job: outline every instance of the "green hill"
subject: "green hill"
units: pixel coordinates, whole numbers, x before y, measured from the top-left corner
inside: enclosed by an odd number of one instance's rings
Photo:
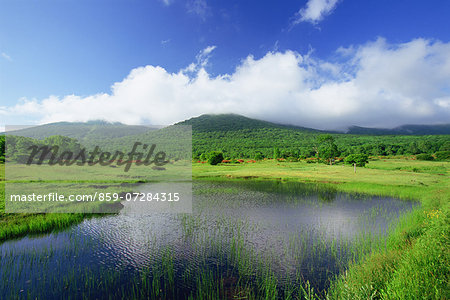
[[[103,121],[90,121],[88,122],[60,122],[31,127],[14,131],[14,135],[28,137],[40,140],[53,135],[60,135],[65,136],[79,140],[81,142],[91,140],[101,140],[133,135],[144,133],[152,129],[146,126],[136,125],[127,125],[120,123],[111,123]],[[13,134],[11,131],[7,134]]]
[[[314,132],[320,132],[320,130],[302,127],[287,125],[277,124],[265,121],[250,118],[236,114],[206,114],[196,117],[177,123],[176,125],[191,125],[193,131],[198,133],[201,132],[230,131],[246,130],[254,130],[271,128],[286,129],[292,129],[311,133]]]
[[[274,148],[279,148],[284,157],[297,157],[301,155],[307,157],[315,155],[316,137],[327,132],[308,128],[276,124],[269,122],[257,120],[234,114],[219,114],[217,115],[204,115],[178,123],[184,125],[191,125],[193,130],[192,137],[194,157],[198,157],[203,153],[216,150],[221,151],[229,158],[254,158],[259,152],[265,157],[272,157]],[[446,142],[450,142],[450,135],[409,136],[405,135],[371,135],[367,132],[363,134],[348,134],[332,132],[328,132],[333,135],[343,155],[362,152],[372,155],[394,155],[428,153],[433,153],[439,150]]]
[[[203,153],[208,153],[212,151],[220,151],[224,153],[225,158],[236,158],[273,157],[274,148],[278,148],[283,157],[310,157],[315,155],[316,140],[318,136],[327,132],[308,128],[276,124],[270,122],[258,120],[234,114],[220,114],[216,115],[204,115],[180,122],[174,125],[192,125],[192,157],[197,160]],[[17,135],[41,139],[47,136],[59,134],[78,139],[80,143],[89,148],[99,145],[105,150],[114,150],[129,151],[130,146],[136,141],[147,143],[162,143],[166,140],[170,140],[170,145],[174,152],[185,151],[188,139],[182,136],[187,132],[175,130],[176,126],[169,126],[158,130],[144,126],[131,126],[118,123],[109,123],[96,121],[84,123],[54,123],[17,131]],[[450,135],[431,135],[432,129],[445,130],[445,126],[439,127],[416,125],[403,126],[403,130],[414,130],[415,133],[426,132],[430,135],[423,135],[389,134],[398,131],[381,130],[360,127],[349,132],[358,132],[358,134],[328,132],[332,134],[343,156],[353,153],[365,153],[369,155],[404,155],[424,153],[432,154],[438,151],[448,151],[450,147]]]

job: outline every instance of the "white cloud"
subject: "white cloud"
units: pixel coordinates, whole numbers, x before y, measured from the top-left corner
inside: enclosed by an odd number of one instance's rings
[[[296,16],[296,19],[294,20],[294,24],[297,24],[301,22],[309,22],[313,24],[316,24],[322,20],[326,16],[332,13],[339,1],[340,0],[309,0],[304,8],[300,9]]]
[[[216,46],[210,46],[200,52],[195,63],[175,73],[170,73],[161,66],[147,66],[133,69],[124,80],[114,83],[110,93],[98,94],[85,97],[70,95],[63,97],[51,96],[42,100],[23,100],[15,106],[0,108],[0,114],[11,120],[25,116],[30,119],[32,115],[42,123],[61,121],[83,121],[99,119],[134,124],[149,122],[153,124],[169,124],[206,113],[236,113],[265,120],[326,129],[341,128],[352,125],[390,127],[410,123],[441,123],[450,121],[450,43],[420,39],[400,44],[389,44],[382,38],[367,44],[340,49],[335,54],[340,57],[339,61],[325,61],[292,51],[280,52],[269,52],[260,59],[249,56],[243,60],[233,73],[212,77],[206,69],[208,58]]]
[[[165,40],[161,40],[161,45],[163,45],[163,46],[171,42],[171,39],[167,39]]]
[[[212,52],[216,49],[216,46],[208,46],[199,53],[196,57],[197,61],[197,65],[201,66],[199,67],[204,67],[207,65]]]
[[[196,57],[196,63],[192,63],[185,68],[180,71],[184,73],[189,73],[198,72],[201,68],[205,68],[208,64],[210,56],[211,58],[211,54],[216,48],[216,46],[209,46],[207,47],[201,51],[199,53]]]
[[[1,56],[5,59],[9,61],[12,61],[12,59],[9,55],[4,52],[1,52]]]
[[[211,11],[210,7],[207,4],[206,0],[191,0],[187,2],[187,9],[188,13],[194,14],[201,18],[204,22],[206,19],[206,17],[210,15]]]
[[[173,0],[160,0],[164,5],[169,6],[172,4]]]

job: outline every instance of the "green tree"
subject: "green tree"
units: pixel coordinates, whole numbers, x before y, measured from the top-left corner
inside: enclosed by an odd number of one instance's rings
[[[0,136],[0,162],[4,162],[5,160],[5,136]]]
[[[329,134],[322,134],[324,135],[320,135],[317,139],[317,148],[318,158],[323,161],[323,162],[332,164],[333,159],[338,156],[340,155],[340,151],[338,149],[337,145],[335,144],[335,140],[333,136]]]
[[[213,151],[209,153],[208,163],[212,165],[216,165],[222,162],[224,158],[223,155],[223,153],[218,151]]]
[[[255,153],[254,160],[262,160],[264,159],[264,155],[259,151],[258,151]]]
[[[429,141],[425,140],[422,140],[418,142],[418,150],[422,153],[429,153],[432,147],[432,145]]]
[[[447,160],[449,160],[450,158],[450,151],[439,151],[435,153],[436,160],[442,161]]]
[[[439,149],[439,151],[450,151],[450,141],[445,141]]]
[[[420,154],[416,155],[416,159],[419,160],[424,160],[429,161],[434,160],[433,156],[429,154],[425,153]]]
[[[273,159],[275,159],[280,158],[281,154],[280,156],[280,151],[278,147],[275,147],[273,150]]]
[[[364,167],[367,162],[368,164],[368,155],[364,154],[351,154],[346,157],[344,161],[347,164],[356,164],[356,166],[363,167]]]
[[[409,145],[409,146],[407,150],[407,152],[413,155],[421,153],[420,152],[420,151],[417,145],[417,142],[415,141],[413,142]]]
[[[78,140],[64,136],[58,135],[53,135],[55,136],[51,136],[44,139],[43,143],[50,146],[57,146],[58,148],[58,153],[61,154],[64,152],[71,152],[75,155],[79,153],[81,149],[81,145],[79,144]]]
[[[26,137],[18,136],[16,137],[15,138],[15,144],[13,149],[9,149],[9,143],[8,146],[8,161],[11,157],[13,159],[12,160],[17,162],[20,163],[27,163],[30,157],[31,152],[30,147],[37,145],[39,146],[39,141]],[[8,139],[10,138],[9,136]]]

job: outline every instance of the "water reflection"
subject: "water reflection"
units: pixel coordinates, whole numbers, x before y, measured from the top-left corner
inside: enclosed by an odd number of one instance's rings
[[[282,282],[300,273],[303,278],[310,280],[317,289],[325,288],[328,280],[342,268],[341,262],[355,255],[348,246],[354,238],[369,235],[383,236],[401,213],[411,209],[414,203],[383,197],[363,197],[341,193],[315,185],[294,183],[245,181],[233,182],[198,182],[194,184],[193,214],[150,213],[133,216],[125,213],[87,220],[65,231],[38,237],[28,237],[18,240],[6,242],[0,245],[1,268],[0,299],[25,289],[32,295],[59,296],[63,288],[64,276],[69,276],[71,281],[82,283],[85,278],[76,272],[101,276],[105,270],[112,270],[120,277],[119,281],[125,288],[132,275],[161,265],[168,250],[173,255],[174,271],[178,280],[178,289],[190,289],[190,281],[185,279],[205,265],[228,274],[228,269],[236,270],[236,266],[229,266],[230,259],[238,253],[248,255],[250,259],[270,264]],[[236,247],[243,247],[245,251],[238,252]]]

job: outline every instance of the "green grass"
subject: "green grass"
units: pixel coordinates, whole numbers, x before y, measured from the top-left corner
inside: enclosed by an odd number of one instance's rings
[[[0,242],[6,240],[19,237],[28,234],[34,234],[50,232],[54,230],[61,229],[80,222],[85,219],[95,216],[99,216],[98,214],[84,213],[51,213],[47,214],[37,213],[5,213],[5,165],[0,162]],[[78,183],[76,187],[68,191],[76,192],[80,193],[80,189],[87,194],[89,193],[89,189],[83,188],[83,183]],[[46,184],[52,184],[50,183],[45,183],[39,184],[31,181],[29,184],[41,189],[45,190]],[[91,209],[95,209],[101,203],[89,203]],[[123,187],[120,189],[114,189],[115,192],[125,191],[128,187]],[[84,184],[88,186],[90,184]]]
[[[224,218],[218,226],[234,230],[232,240],[226,244],[219,243],[213,246],[219,251],[223,247],[230,247],[231,257],[223,258],[225,263],[235,266],[236,274],[216,274],[211,271],[196,270],[196,292],[189,297],[211,299],[224,297],[261,298],[272,299],[276,297],[288,298],[292,295],[301,295],[305,298],[324,297],[344,299],[449,299],[450,222],[449,217],[450,181],[449,177],[450,163],[407,160],[381,160],[371,161],[367,168],[358,168],[355,175],[352,167],[343,165],[308,164],[303,162],[278,162],[270,160],[256,163],[211,166],[204,164],[193,164],[193,175],[194,179],[223,180],[240,180],[244,179],[294,181],[323,184],[337,191],[389,196],[420,201],[422,205],[399,219],[397,225],[386,239],[378,241],[371,236],[361,236],[357,244],[348,246],[355,254],[355,258],[346,271],[335,279],[326,294],[317,295],[308,282],[301,282],[300,275],[281,294],[275,276],[262,258],[256,256],[245,247],[243,237],[239,233],[240,223],[229,226]],[[0,241],[30,233],[48,232],[78,222],[90,215],[74,214],[6,214],[2,212],[0,216]],[[161,298],[161,288],[173,290],[173,258],[168,251],[163,257],[162,270],[152,270],[153,274],[134,281],[132,288],[136,298],[150,295],[154,298]],[[181,215],[183,230],[187,238],[195,238],[201,222],[186,215]],[[285,251],[291,251],[298,259],[302,259],[296,240],[291,242],[292,246],[287,246]],[[231,287],[222,287],[227,280],[238,273],[240,280]],[[0,175],[1,194],[4,199],[4,175]],[[319,252],[326,246],[319,243],[313,248]],[[4,166],[0,165],[0,174],[4,174]],[[114,283],[114,274],[110,274],[110,281]],[[211,245],[214,237],[204,243]],[[4,208],[4,202],[0,200],[0,208]],[[138,290],[145,285],[146,291]],[[90,278],[87,283],[95,283]],[[105,286],[115,286],[105,282]],[[88,278],[94,275],[86,274]]]
[[[419,200],[422,205],[403,217],[395,231],[388,236],[387,248],[371,251],[363,260],[353,263],[345,273],[336,278],[328,292],[330,298],[345,299],[450,299],[449,275],[450,245],[449,240],[450,232],[449,207],[450,197],[449,162],[437,162],[406,160],[381,160],[371,161],[367,168],[360,168],[354,173],[352,167],[341,165],[330,166],[321,164],[291,163],[278,162],[270,160],[254,164],[209,166],[205,164],[194,164],[193,176],[199,178],[215,177],[220,178],[247,178],[293,180],[303,182],[317,182],[331,185],[340,191],[376,195],[380,195]]]
[[[8,180],[14,180],[5,182],[5,164],[0,162],[0,242],[9,239],[31,234],[51,232],[52,230],[61,229],[80,222],[84,219],[99,215],[84,212],[97,212],[117,211],[117,206],[96,202],[79,204],[67,203],[43,203],[38,207],[28,203],[18,203],[10,206],[18,212],[28,212],[26,213],[5,213],[5,185],[9,184],[8,188],[10,195],[15,190],[21,191],[21,186],[26,185],[29,192],[45,194],[50,191],[62,194],[92,194],[97,191],[104,193],[109,192],[114,193],[129,192],[133,189],[121,184],[125,182],[132,184],[159,180],[163,181],[168,178],[190,178],[190,167],[179,161],[167,165],[164,172],[143,167],[134,166],[129,172],[125,173],[122,168],[111,168],[99,166],[88,166],[81,168],[77,166],[66,167],[43,165],[27,165],[12,164],[8,165]],[[40,212],[44,210],[53,212],[49,214],[35,213],[30,212]]]

